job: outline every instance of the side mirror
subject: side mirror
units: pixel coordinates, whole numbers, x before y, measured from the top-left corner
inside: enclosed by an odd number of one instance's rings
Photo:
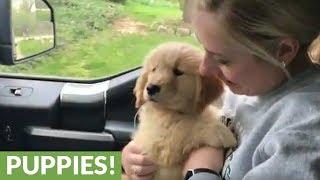
[[[54,48],[56,44],[55,37],[55,31],[54,14],[53,9],[47,1],[48,0],[1,0],[0,3],[0,64],[10,65],[23,62],[32,58],[33,57],[48,51]]]

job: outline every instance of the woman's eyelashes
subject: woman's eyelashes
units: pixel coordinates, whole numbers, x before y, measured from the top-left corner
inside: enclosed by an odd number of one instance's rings
[[[230,61],[225,59],[225,58],[215,55],[212,55],[211,58],[213,61],[219,65],[229,65],[230,63]]]
[[[227,60],[223,57],[223,56],[218,53],[214,53],[206,50],[206,54],[209,59],[220,65],[227,65],[231,62]]]
[[[218,57],[214,55],[210,57],[211,60],[218,65],[229,65],[230,63],[230,61],[222,58],[220,57]]]
[[[216,60],[218,64],[224,65],[228,65],[229,63],[229,61],[227,60],[222,59],[218,59]]]

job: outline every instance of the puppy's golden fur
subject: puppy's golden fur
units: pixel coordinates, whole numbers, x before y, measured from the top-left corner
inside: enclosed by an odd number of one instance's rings
[[[230,130],[218,121],[218,110],[208,105],[221,96],[223,89],[221,81],[216,78],[208,78],[200,77],[198,70],[200,62],[203,58],[202,54],[190,45],[182,43],[172,42],[160,45],[149,54],[146,58],[141,75],[138,79],[134,91],[136,98],[136,106],[139,110],[140,123],[138,129],[133,138],[136,143],[142,146],[143,150],[160,166],[154,177],[155,180],[179,180],[183,179],[182,172],[182,165],[192,150],[205,146],[211,146],[221,148],[225,148],[234,146],[236,142],[234,137]],[[150,87],[157,85],[158,89],[150,94]]]

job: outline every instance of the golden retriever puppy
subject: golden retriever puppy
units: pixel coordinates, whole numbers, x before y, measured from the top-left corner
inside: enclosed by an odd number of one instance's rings
[[[220,148],[225,148],[234,146],[236,141],[231,131],[218,120],[219,112],[213,106],[209,106],[213,101],[220,97],[223,90],[223,84],[218,78],[205,78],[200,76],[198,71],[200,63],[203,57],[200,52],[190,45],[183,43],[171,42],[160,45],[156,48],[146,57],[141,76],[138,79],[134,91],[136,98],[136,107],[141,109],[138,110],[140,123],[137,130],[132,139],[142,147],[145,152],[159,165],[159,169],[156,173],[153,179],[158,180],[179,180],[183,179],[182,168],[184,162],[192,150],[205,146],[210,146]]]

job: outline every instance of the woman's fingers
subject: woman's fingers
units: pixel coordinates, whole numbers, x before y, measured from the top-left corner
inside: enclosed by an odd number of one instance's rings
[[[142,151],[140,147],[133,142],[135,141],[131,141],[127,146],[126,151],[125,149],[127,156],[127,160],[129,164],[144,166],[154,165],[152,164],[154,164],[151,158],[150,158],[146,155],[142,153]]]
[[[141,148],[132,141],[123,149],[122,156],[122,164],[127,175],[128,175],[137,179],[137,180],[142,178],[143,180],[146,179],[150,179],[150,177],[152,177],[154,173],[157,169],[157,167],[154,163],[151,158],[150,158],[146,155],[142,154],[142,152]]]
[[[134,141],[130,141],[127,146],[128,151],[130,151],[132,153],[141,154],[142,153],[142,149],[137,145],[136,145]]]
[[[136,154],[131,154],[129,158],[128,156],[128,160],[129,164],[143,166],[149,166],[154,165],[154,164],[151,158],[147,157],[146,155]]]
[[[131,174],[135,176],[146,176],[154,174],[154,173],[157,169],[157,166],[153,165],[147,166],[139,166],[133,165],[132,164],[131,169],[130,175]]]

